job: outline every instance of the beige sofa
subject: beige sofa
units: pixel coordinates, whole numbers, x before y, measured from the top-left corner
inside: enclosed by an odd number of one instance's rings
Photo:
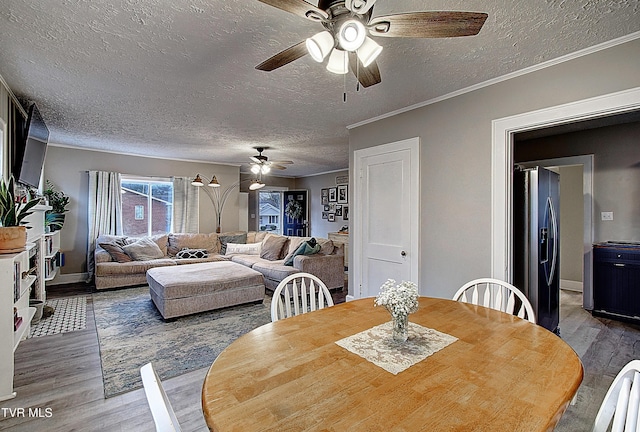
[[[264,232],[250,232],[194,234],[178,233],[156,236],[151,238],[160,251],[151,259],[134,260],[127,256],[120,257],[122,262],[117,262],[118,254],[112,251],[119,246],[126,249],[140,239],[121,236],[101,236],[96,240],[95,259],[95,284],[97,290],[119,287],[135,286],[146,284],[146,271],[152,268],[207,262],[231,260],[260,272],[264,277],[265,287],[274,290],[282,279],[291,274],[299,272],[306,272],[316,275],[331,289],[341,288],[344,284],[344,247],[340,244],[334,245],[330,239],[316,238],[321,248],[317,254],[295,256],[292,266],[284,266],[285,258],[297,249],[299,245],[311,237],[279,236]],[[207,258],[177,258],[184,249],[193,250],[206,250]],[[260,244],[260,254],[239,252],[233,253],[237,244],[255,245]],[[220,253],[231,243],[230,253]],[[276,250],[280,244],[282,249]]]

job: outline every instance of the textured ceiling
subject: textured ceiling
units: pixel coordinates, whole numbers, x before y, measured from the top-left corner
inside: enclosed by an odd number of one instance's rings
[[[253,0],[111,0],[62,0],[56,1],[0,0],[0,74],[20,100],[36,101],[51,131],[50,142],[67,146],[179,159],[242,164],[243,172],[255,146],[270,147],[264,154],[272,159],[289,159],[295,161],[282,175],[297,176],[348,168],[348,134],[346,126],[412,105],[640,30],[639,0],[445,0],[423,1],[377,0],[373,16],[425,10],[456,10],[488,13],[489,17],[478,36],[446,39],[376,39],[385,48],[378,59],[383,82],[355,93],[355,77],[334,75],[307,56],[272,72],[257,71],[253,67],[267,58],[323,29],[320,25]],[[343,103],[345,87],[349,96]]]

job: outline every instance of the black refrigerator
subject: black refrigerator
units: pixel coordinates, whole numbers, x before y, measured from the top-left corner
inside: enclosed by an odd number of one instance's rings
[[[522,291],[532,304],[538,324],[559,335],[559,294],[560,234],[559,229],[560,193],[559,189],[560,175],[542,167],[534,168],[517,168],[514,172],[513,203],[514,234],[513,265],[513,284]]]

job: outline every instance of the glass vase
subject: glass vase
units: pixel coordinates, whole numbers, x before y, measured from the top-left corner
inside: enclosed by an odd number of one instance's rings
[[[392,333],[392,337],[393,341],[398,342],[406,342],[408,338],[408,314],[402,314],[398,315],[392,315],[393,326]]]

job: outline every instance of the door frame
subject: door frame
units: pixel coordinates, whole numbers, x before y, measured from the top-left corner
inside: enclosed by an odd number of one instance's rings
[[[640,110],[640,87],[596,97],[498,119],[492,121],[492,214],[491,271],[492,277],[512,282],[513,274],[513,230],[512,217],[513,211],[512,192],[513,176],[512,172],[513,160],[513,137],[515,133],[613,115]]]
[[[354,204],[352,206],[353,210],[350,217],[350,230],[352,234],[350,263],[353,270],[348,273],[350,293],[347,297],[347,301],[357,298],[353,293],[358,292],[362,281],[362,258],[363,244],[362,222],[364,215],[364,208],[361,198],[363,191],[362,174],[364,158],[395,152],[409,150],[411,155],[411,177],[410,182],[414,187],[410,188],[410,210],[411,243],[408,249],[411,266],[411,280],[420,286],[420,233],[421,229],[420,224],[420,187],[421,183],[420,166],[420,137],[416,137],[354,151],[354,168],[351,172],[351,182],[354,186],[351,192]]]

